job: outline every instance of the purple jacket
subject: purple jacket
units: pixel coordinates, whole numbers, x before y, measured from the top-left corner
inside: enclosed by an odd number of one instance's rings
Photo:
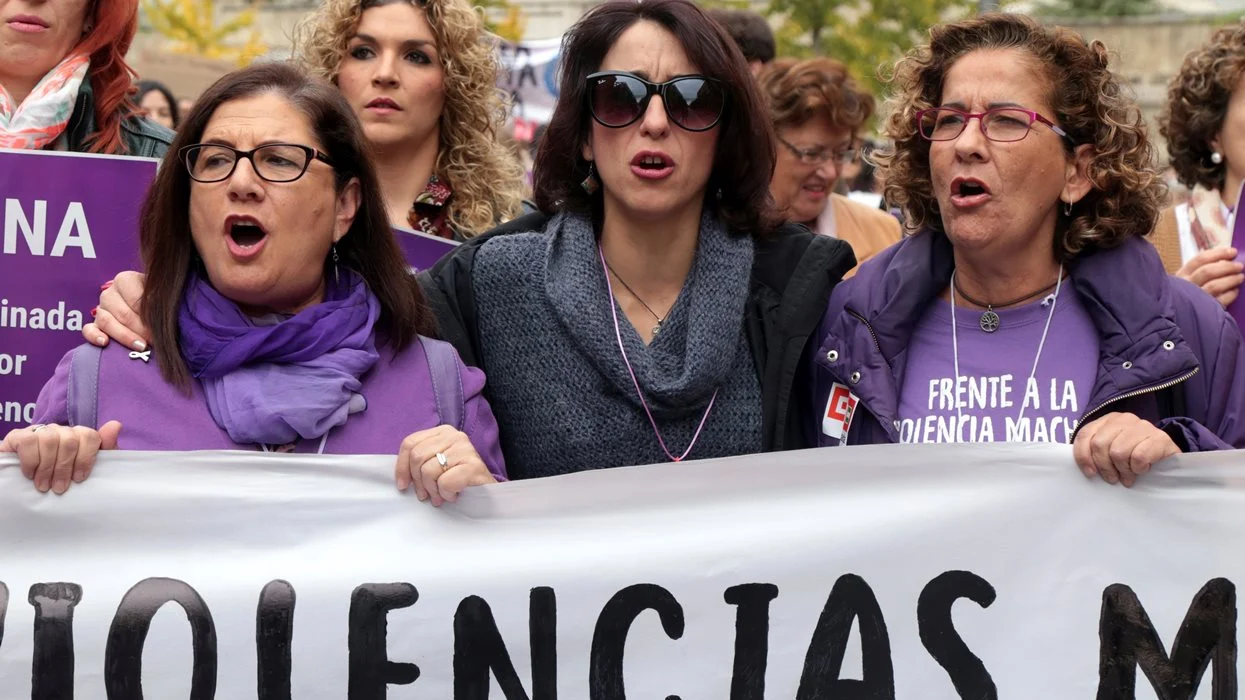
[[[163,380],[156,362],[132,359],[128,350],[113,342],[101,352],[97,390],[98,424],[118,419],[122,424],[117,448],[129,450],[167,450],[260,449],[254,445],[238,445],[214,422],[197,381],[188,396]],[[440,424],[430,369],[422,344],[414,341],[398,355],[382,348],[379,363],[363,377],[360,392],[368,402],[365,411],[351,415],[345,424],[329,431],[322,451],[327,454],[397,454],[402,440],[410,434]],[[486,379],[481,371],[458,363],[463,392],[463,429],[497,480],[507,478],[495,418],[482,393]],[[37,400],[35,423],[69,423],[68,394],[71,384],[72,351],[61,360],[52,378],[44,385]],[[320,447],[320,439],[297,442],[294,453],[316,453]]]
[[[1067,266],[1073,290],[1079,294],[1099,333],[1100,359],[1097,379],[1078,426],[1111,412],[1131,412],[1160,426],[1186,452],[1245,448],[1245,351],[1237,324],[1212,297],[1188,282],[1167,275],[1154,248],[1144,240],[1132,238],[1119,247],[1086,255]],[[857,275],[836,287],[822,322],[822,341],[814,358],[814,406],[835,411],[827,402],[835,382],[859,398],[847,435],[847,444],[897,443],[898,406],[910,336],[930,303],[948,286],[954,263],[950,242],[942,232],[924,231],[907,238],[858,268]],[[823,435],[820,412],[811,428],[822,446],[839,444],[838,436]]]

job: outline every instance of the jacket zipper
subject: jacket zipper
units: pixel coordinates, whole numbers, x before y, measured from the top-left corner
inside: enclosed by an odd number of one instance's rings
[[[882,356],[889,366],[889,362],[885,357],[877,337],[876,334],[867,320],[860,314],[849,308],[844,308],[848,313],[863,323],[870,334],[874,342],[880,356]]]
[[[1083,415],[1076,429],[1069,440],[1069,444],[1073,443],[1082,428],[1091,421],[1087,420],[1094,414],[1111,404],[1148,393],[1153,393],[1167,389],[1188,380],[1201,370],[1196,366],[1193,370],[1182,376],[1154,387],[1136,390],[1119,395],[1105,401]]]

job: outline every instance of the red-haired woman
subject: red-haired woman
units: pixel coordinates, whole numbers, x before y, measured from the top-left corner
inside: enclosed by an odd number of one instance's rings
[[[133,74],[123,59],[136,33],[138,0],[51,0],[42,2],[0,0],[0,148],[54,150],[163,157],[173,134],[139,117],[129,98]]]

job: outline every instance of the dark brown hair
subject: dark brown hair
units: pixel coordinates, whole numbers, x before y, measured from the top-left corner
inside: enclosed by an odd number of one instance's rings
[[[654,22],[676,36],[691,61],[703,75],[721,80],[727,92],[727,108],[720,125],[712,173],[706,191],[705,207],[712,207],[726,224],[738,231],[760,236],[771,229],[769,186],[775,159],[772,129],[754,80],[738,48],[720,26],[689,0],[612,0],[590,10],[568,32],[563,41],[559,99],[534,162],[534,195],[537,205],[548,214],[560,209],[592,213],[600,206],[601,194],[589,195],[579,185],[588,176],[588,163],[581,157],[591,126],[587,89],[587,76],[598,70],[606,54],[625,30],[643,20]]]
[[[1062,215],[1056,231],[1055,254],[1066,262],[1085,250],[1116,247],[1129,237],[1146,235],[1154,228],[1164,197],[1164,188],[1154,165],[1155,157],[1140,110],[1109,68],[1109,52],[1101,42],[1088,43],[1072,30],[1044,26],[1029,17],[1010,13],[994,13],[967,20],[932,27],[930,44],[911,50],[896,66],[892,81],[891,111],[884,130],[894,143],[893,153],[877,153],[874,159],[885,169],[885,200],[903,208],[910,228],[928,227],[940,231],[944,229],[932,184],[929,157],[930,143],[919,135],[916,113],[939,105],[946,75],[958,59],[975,50],[1018,49],[1029,55],[1034,77],[1047,85],[1052,114],[1047,115],[1068,133],[1073,143],[1091,145],[1092,155],[1087,174],[1094,187],[1074,206],[1070,217]]]
[[[722,8],[709,9],[710,16],[717,21],[735,42],[748,62],[757,61],[767,64],[774,60],[776,55],[776,43],[773,31],[765,18],[757,13],[745,10]]]
[[[860,88],[842,63],[826,57],[800,60],[786,58],[775,61],[759,77],[760,86],[767,99],[771,118],[776,129],[800,126],[817,117],[825,117],[835,128],[848,129],[854,135],[872,115],[875,105],[873,96]]]
[[[354,178],[360,184],[360,205],[349,231],[336,245],[341,264],[361,274],[382,309],[376,326],[378,341],[400,351],[419,334],[432,334],[434,327],[431,313],[413,276],[409,272],[391,228],[362,130],[347,102],[335,88],[286,63],[258,64],[222,77],[197,100],[174,139],[167,158],[147,196],[140,219],[140,241],[147,280],[141,303],[142,318],[152,333],[152,346],[166,380],[184,389],[190,386],[190,375],[178,349],[178,310],[192,265],[199,265],[190,229],[189,210],[191,179],[178,154],[181,148],[199,142],[215,111],[225,103],[265,94],[279,94],[308,119],[321,149],[333,162],[338,193]],[[325,261],[325,274],[333,263]]]
[[[1210,142],[1219,133],[1226,115],[1231,96],[1245,72],[1245,19],[1238,24],[1217,30],[1207,45],[1187,55],[1180,71],[1169,87],[1168,100],[1160,116],[1160,132],[1166,139],[1172,166],[1182,184],[1191,187],[1199,185],[1208,189],[1222,189],[1226,175],[1226,163],[1216,164],[1211,161],[1212,148]]]

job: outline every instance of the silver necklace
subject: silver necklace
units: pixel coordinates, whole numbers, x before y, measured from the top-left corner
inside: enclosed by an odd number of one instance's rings
[[[1025,384],[1025,392],[1027,392],[1029,383],[1033,381],[1044,347],[1055,311],[1063,277],[1063,267],[1061,263],[1058,279],[1054,286],[1054,292],[1049,297],[1050,309],[1031,370]],[[955,377],[955,386],[959,387],[960,377],[958,350],[958,335],[956,321],[956,293],[955,274],[953,270],[951,282],[951,304],[953,355],[953,362]],[[956,430],[957,437],[963,422],[962,409],[957,399],[956,404],[957,421]],[[1022,397],[1020,410],[1017,419],[1017,425],[1022,421],[1026,407],[1026,402]],[[997,313],[995,329],[997,331]]]
[[[1000,323],[1000,318],[995,309],[1005,309],[1026,302],[1057,287],[1059,280],[1043,288],[1007,302],[998,304],[991,304],[974,299],[956,285],[954,271],[952,277],[953,292],[957,293],[969,302],[976,306],[986,308],[979,320],[979,326],[985,333],[993,333],[998,330]],[[1059,279],[1062,280],[1062,266],[1061,264]]]
[[[655,338],[660,332],[663,324],[669,315],[670,311],[664,316],[660,316],[637,294],[631,288],[613,269],[603,258],[608,274],[612,274],[623,286],[656,320],[656,324],[651,331]]]

